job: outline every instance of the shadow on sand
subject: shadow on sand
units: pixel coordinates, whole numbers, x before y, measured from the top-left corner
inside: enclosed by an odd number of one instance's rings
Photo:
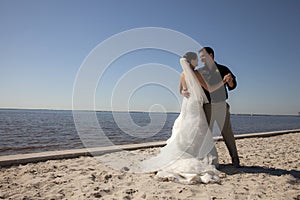
[[[232,175],[242,173],[256,174],[261,173],[267,174],[275,176],[288,175],[292,175],[296,180],[300,182],[300,171],[296,170],[286,170],[282,169],[272,168],[257,166],[241,166],[241,168],[236,168],[229,164],[221,164],[219,165],[219,169],[222,173],[223,172],[228,175]]]

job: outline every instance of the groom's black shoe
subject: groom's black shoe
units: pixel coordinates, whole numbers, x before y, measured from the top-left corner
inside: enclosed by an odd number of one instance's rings
[[[239,158],[232,158],[232,165],[236,168],[240,168],[241,167],[240,164]]]

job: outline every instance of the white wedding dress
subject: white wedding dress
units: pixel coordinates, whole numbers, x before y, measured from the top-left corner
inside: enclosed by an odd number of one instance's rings
[[[209,128],[203,108],[203,103],[207,102],[207,98],[200,84],[185,58],[181,58],[180,62],[184,72],[185,78],[190,94],[190,98],[184,98],[182,104],[180,114],[174,123],[171,136],[167,141],[166,146],[162,147],[158,155],[142,162],[143,169],[147,172],[157,172],[156,176],[159,178],[166,179],[186,184],[218,182],[219,180],[219,171],[215,168],[218,164],[218,158],[213,139],[213,134]],[[218,126],[214,126],[214,131],[219,131]]]

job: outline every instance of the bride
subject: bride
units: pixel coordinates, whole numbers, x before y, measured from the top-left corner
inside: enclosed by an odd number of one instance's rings
[[[166,180],[166,179],[185,184],[204,183],[210,183],[219,182],[219,172],[216,168],[218,165],[218,157],[216,149],[214,145],[213,136],[212,132],[219,131],[216,125],[213,130],[210,130],[207,122],[203,108],[203,104],[208,102],[207,98],[202,88],[203,87],[211,92],[222,86],[225,82],[221,82],[214,86],[208,86],[198,72],[194,71],[194,69],[198,64],[198,58],[196,53],[192,52],[188,52],[180,59],[180,63],[183,69],[181,76],[181,84],[184,90],[188,90],[190,93],[190,97],[182,100],[181,111],[174,123],[171,136],[167,141],[165,146],[161,150],[158,155],[142,162],[143,169],[149,172],[157,172],[156,177]]]

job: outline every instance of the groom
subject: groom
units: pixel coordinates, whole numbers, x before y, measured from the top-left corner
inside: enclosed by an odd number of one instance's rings
[[[237,84],[235,76],[232,73],[227,67],[219,64],[214,61],[214,50],[210,47],[203,47],[199,52],[200,60],[204,63],[204,67],[197,69],[208,85],[213,85],[217,84],[221,81],[223,81],[227,84],[215,91],[211,93],[203,88],[205,92],[209,102],[203,105],[204,111],[210,127],[212,129],[215,121],[216,121],[220,129],[226,145],[232,159],[232,164],[236,167],[240,167],[240,164],[238,155],[234,136],[231,125],[230,118],[229,105],[226,101],[228,94],[227,89],[232,90],[236,88]],[[190,96],[189,92],[186,90],[182,90],[181,94],[187,98]]]

